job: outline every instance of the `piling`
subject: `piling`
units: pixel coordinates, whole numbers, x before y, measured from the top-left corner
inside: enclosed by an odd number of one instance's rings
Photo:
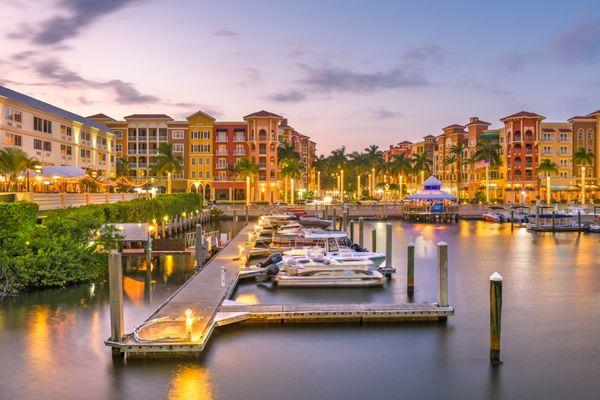
[[[552,232],[555,232],[556,222],[556,211],[553,210],[552,213]]]
[[[354,220],[350,220],[349,223],[349,233],[351,242],[354,243]]]
[[[342,215],[342,226],[341,230],[343,231],[347,231],[348,221],[348,214],[347,210],[345,210]]]
[[[372,245],[372,251],[375,252],[377,251],[377,232],[375,227],[373,227],[371,232],[372,236],[372,241],[371,239]]]
[[[409,242],[407,250],[407,292],[410,294],[414,293],[414,276],[415,242]]]
[[[447,277],[448,255],[448,250],[447,243],[443,242],[439,242],[437,245],[437,252],[438,264],[437,268],[438,296],[438,301],[437,303],[439,307],[448,307],[448,281]]]
[[[363,217],[359,217],[359,244],[362,248],[364,245],[364,219]]]
[[[490,362],[493,364],[500,364],[500,348],[501,326],[502,296],[502,283],[503,279],[501,275],[495,272],[490,277]]]
[[[195,252],[196,264],[196,268],[200,268],[202,266],[203,262],[203,256],[202,251],[203,253],[202,245],[203,245],[202,241],[203,231],[201,223],[196,225],[195,236]]]
[[[582,211],[578,210],[578,226],[580,232],[581,230],[581,212]]]
[[[109,286],[110,308],[111,336],[111,341],[120,341],[123,336],[123,323],[124,319],[123,314],[123,282],[122,259],[122,254],[113,249],[109,255]],[[113,356],[121,356],[122,354],[118,348],[112,348]]]
[[[333,229],[336,230],[337,230],[337,222],[336,207],[333,207],[332,212],[332,217]]]
[[[510,216],[511,220],[511,231],[515,230],[514,229],[514,210],[511,210]]]
[[[385,237],[386,241],[386,267],[391,268],[392,266],[392,224],[388,222],[387,224],[386,222],[386,233]]]
[[[249,221],[249,209],[248,205],[245,205],[245,219],[246,225]]]

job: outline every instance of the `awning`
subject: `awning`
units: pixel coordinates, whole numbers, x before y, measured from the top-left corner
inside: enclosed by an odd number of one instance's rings
[[[71,166],[42,166],[42,172],[36,175],[45,178],[77,178],[86,176],[86,171],[82,168]]]
[[[410,196],[406,197],[406,200],[457,200],[456,196],[454,196],[442,190],[438,189],[427,189],[419,192]]]

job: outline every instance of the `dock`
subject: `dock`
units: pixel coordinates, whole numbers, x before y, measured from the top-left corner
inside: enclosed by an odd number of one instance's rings
[[[166,300],[132,332],[113,339],[106,339],[105,344],[113,349],[113,354],[130,357],[160,358],[169,357],[192,357],[200,355],[209,342],[216,327],[238,323],[292,323],[315,322],[355,322],[353,323],[444,320],[455,312],[452,306],[439,307],[434,303],[381,304],[303,304],[269,305],[247,305],[230,300],[239,279],[252,272],[243,270],[239,250],[253,230],[253,225],[247,225],[194,275]],[[446,299],[439,304],[448,304]]]

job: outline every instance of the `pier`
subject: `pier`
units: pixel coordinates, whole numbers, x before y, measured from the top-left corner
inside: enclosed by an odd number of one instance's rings
[[[193,276],[168,298],[132,332],[118,337],[112,337],[105,341],[106,345],[112,347],[114,355],[133,357],[189,357],[197,356],[205,349],[216,327],[238,323],[254,323],[351,322],[355,323],[444,320],[454,313],[453,307],[447,304],[447,259],[442,257],[438,267],[444,271],[438,278],[438,303],[374,304],[301,304],[279,305],[247,305],[230,300],[239,279],[248,272],[243,272],[240,250],[247,241],[249,233],[253,232],[253,225],[247,225]]]

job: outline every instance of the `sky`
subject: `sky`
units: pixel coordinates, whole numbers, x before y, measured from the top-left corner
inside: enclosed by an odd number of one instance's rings
[[[247,114],[263,109],[285,116],[295,129],[316,141],[318,154],[343,146],[350,152],[375,144],[383,148],[403,140],[416,141],[428,134],[438,135],[443,127],[454,123],[465,124],[470,116],[477,116],[498,128],[501,117],[523,110],[543,114],[550,121],[559,121],[600,109],[600,1],[423,1],[283,0],[267,1],[131,0],[2,0],[0,7],[0,84],[85,116],[101,112],[117,119],[133,113],[165,113],[180,120],[200,109],[223,121],[238,121]]]

